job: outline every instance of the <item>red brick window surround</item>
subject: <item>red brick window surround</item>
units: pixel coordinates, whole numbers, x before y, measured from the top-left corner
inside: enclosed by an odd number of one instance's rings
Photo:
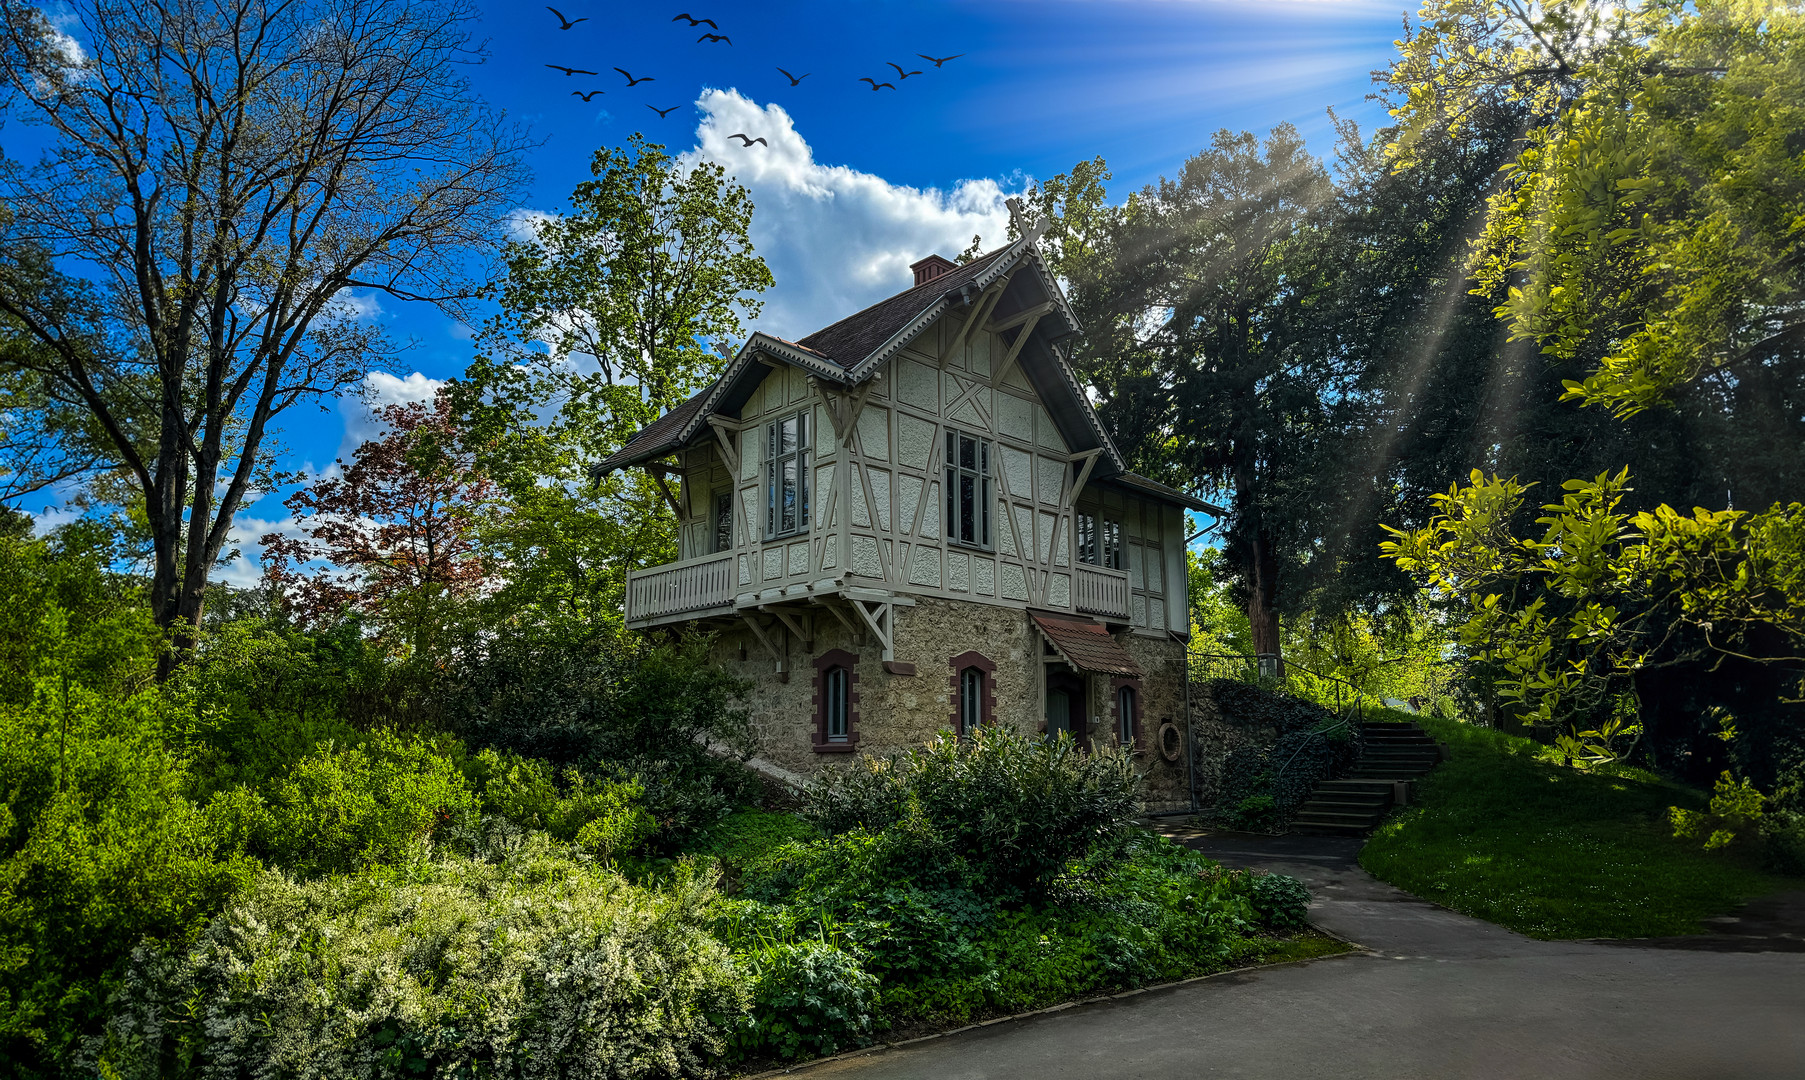
[[[1144,703],[1141,681],[1133,678],[1115,677],[1111,679],[1109,711],[1112,721],[1112,736],[1117,743],[1141,748],[1144,739],[1143,724]]]
[[[818,753],[856,753],[858,738],[858,692],[857,654],[835,648],[814,660],[813,706],[815,726],[812,738],[812,749]]]
[[[949,690],[951,703],[949,725],[959,737],[970,737],[977,727],[993,723],[995,718],[995,664],[977,651],[970,651],[950,658]],[[971,715],[975,706],[976,715]]]

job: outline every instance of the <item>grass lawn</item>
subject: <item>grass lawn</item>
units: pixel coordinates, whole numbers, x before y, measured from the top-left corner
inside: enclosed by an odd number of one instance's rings
[[[1360,864],[1377,877],[1434,902],[1540,939],[1665,936],[1699,932],[1701,919],[1726,912],[1747,899],[1777,889],[1803,887],[1805,881],[1764,874],[1742,857],[1702,851],[1697,842],[1674,840],[1667,815],[1670,805],[1702,810],[1708,800],[1703,793],[1627,767],[1587,774],[1565,766],[1533,741],[1436,717],[1409,717],[1450,747],[1451,758],[1418,783],[1414,805],[1389,817],[1359,854]]]

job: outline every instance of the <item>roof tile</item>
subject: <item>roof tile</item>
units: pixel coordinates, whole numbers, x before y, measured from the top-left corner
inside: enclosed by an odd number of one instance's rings
[[[1030,611],[1029,615],[1065,658],[1082,671],[1139,678],[1144,672],[1116,639],[1101,624],[1067,615]]]

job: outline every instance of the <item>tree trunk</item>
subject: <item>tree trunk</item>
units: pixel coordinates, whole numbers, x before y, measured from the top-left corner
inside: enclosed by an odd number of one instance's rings
[[[1247,606],[1254,652],[1259,657],[1273,657],[1277,675],[1282,678],[1284,673],[1281,651],[1280,624],[1278,608],[1278,562],[1275,543],[1266,531],[1255,529],[1251,543],[1248,583]]]

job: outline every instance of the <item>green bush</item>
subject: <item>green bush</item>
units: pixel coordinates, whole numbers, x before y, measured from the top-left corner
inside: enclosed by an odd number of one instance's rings
[[[686,851],[691,854],[716,858],[730,875],[738,875],[777,848],[793,841],[804,842],[820,838],[819,829],[794,814],[749,808],[735,811],[698,834]]]
[[[446,724],[474,748],[490,747],[564,766],[602,767],[640,760],[658,760],[701,766],[708,758],[702,740],[750,754],[752,745],[749,715],[743,702],[750,685],[709,662],[706,639],[694,638],[681,646],[649,645],[637,637],[598,635],[564,642],[504,637],[458,660],[436,691]]]
[[[207,808],[190,799],[186,766],[165,738],[162,699],[151,690],[118,701],[73,683],[65,696],[61,680],[39,680],[36,697],[25,707],[0,706],[0,1057],[31,1073],[67,1057],[94,1024],[122,962],[143,938],[179,941],[259,869],[238,850]]]
[[[644,787],[636,780],[618,781],[592,780],[578,769],[566,768],[560,785],[548,763],[486,748],[472,758],[465,767],[479,791],[484,812],[500,815],[525,828],[541,830],[560,840],[574,842],[602,859],[633,853],[655,834],[657,823],[643,805]]]
[[[875,832],[905,828],[935,849],[926,863],[949,859],[970,869],[972,886],[989,896],[1007,898],[1040,896],[1070,861],[1123,841],[1139,808],[1141,780],[1126,749],[1110,746],[1085,752],[1068,739],[1031,738],[1004,728],[983,728],[971,739],[938,738],[927,746],[877,759],[864,756],[845,769],[827,772],[807,789],[805,815],[832,834],[860,828]]]
[[[330,744],[300,760],[292,771],[257,792],[241,787],[221,802],[229,808],[221,817],[246,838],[250,850],[293,872],[304,875],[347,872],[374,865],[400,863],[421,856],[431,840],[473,829],[479,805],[454,757],[456,746],[379,731],[359,745],[342,749]]]
[[[753,1013],[737,1044],[750,1057],[770,1055],[788,1059],[822,1056],[869,1043],[878,1004],[878,980],[863,969],[855,956],[824,942],[773,943],[748,954],[742,962],[754,980]]]
[[[1299,929],[1308,924],[1308,911],[1312,896],[1302,881],[1289,875],[1269,873],[1253,877],[1248,893],[1252,905],[1261,922],[1272,929],[1283,930]]]
[[[1268,794],[1254,794],[1241,799],[1234,806],[1231,822],[1235,827],[1246,831],[1267,832],[1277,829],[1283,823],[1283,817],[1273,797]]]
[[[180,1061],[203,1075],[586,1077],[705,1076],[715,1074],[751,1000],[749,977],[707,929],[714,888],[702,875],[679,874],[660,892],[635,887],[608,870],[560,856],[541,837],[498,864],[450,856],[393,871],[301,883],[270,872],[214,920],[191,946],[141,950],[122,988],[101,1063],[126,1077],[157,1075],[158,1062]]]

